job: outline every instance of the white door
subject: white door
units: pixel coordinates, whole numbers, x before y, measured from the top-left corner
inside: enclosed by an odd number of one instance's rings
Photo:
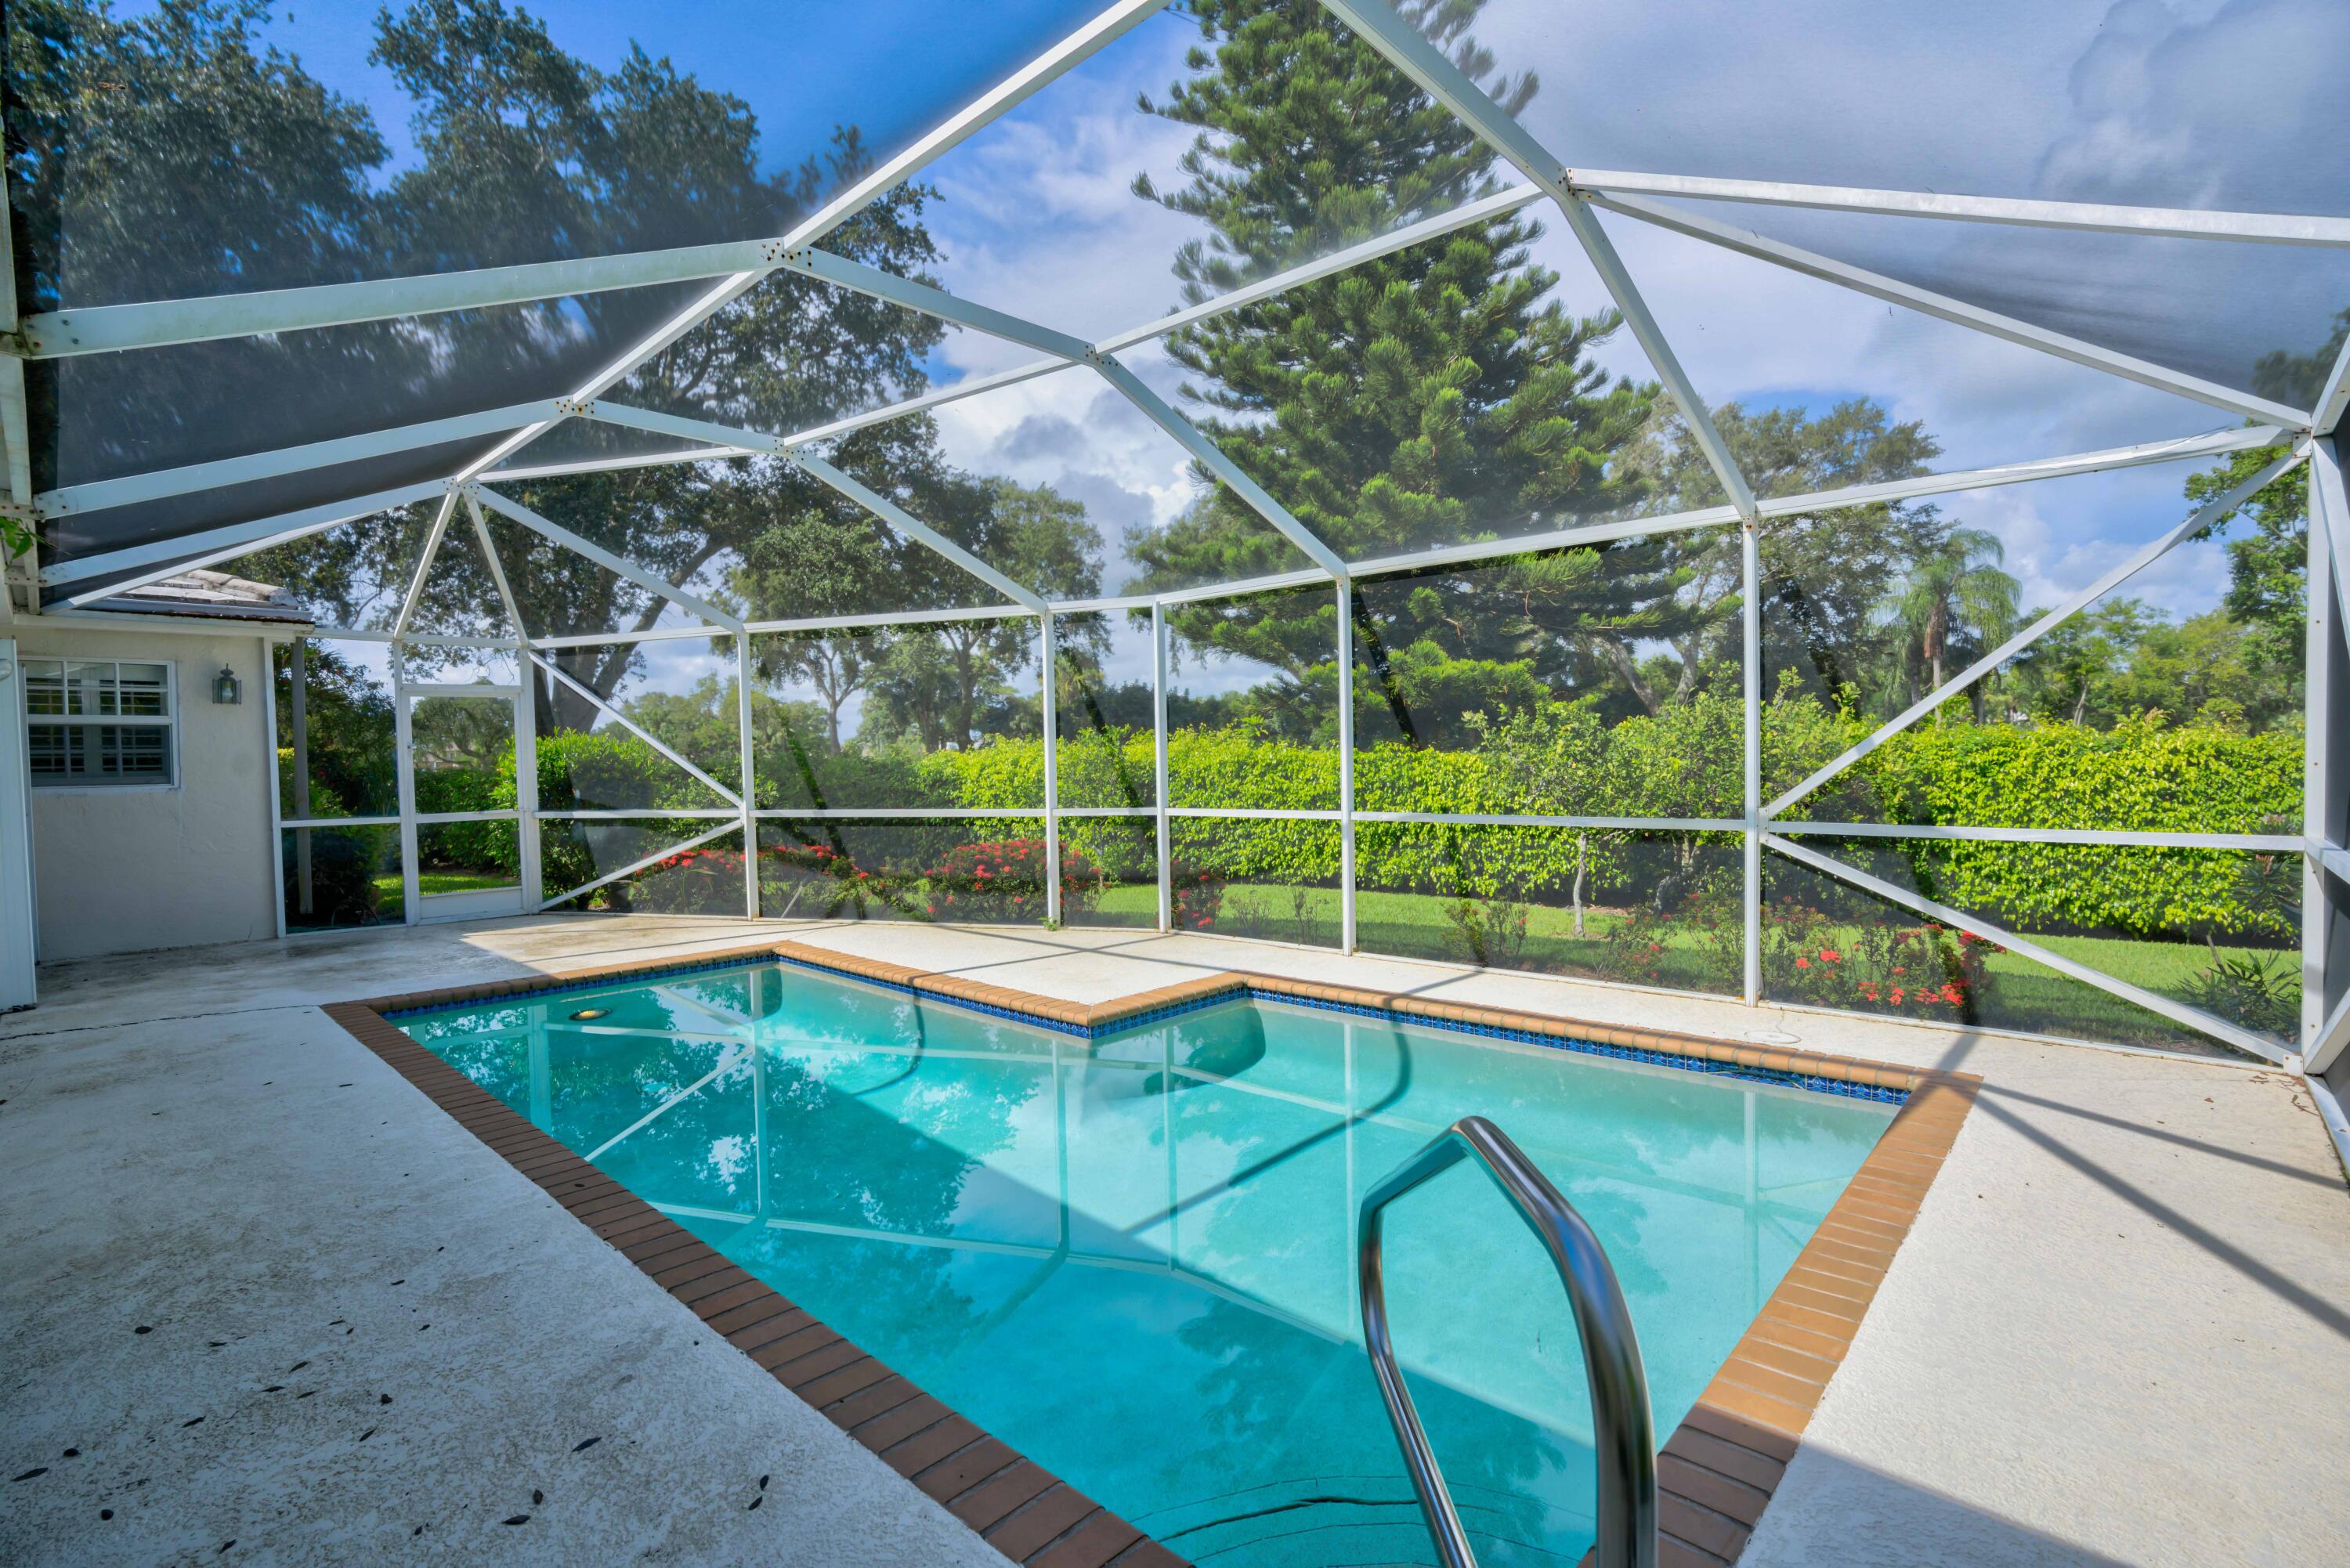
[[[485,805],[484,796],[496,775],[499,753],[515,745],[519,689],[480,685],[403,685],[397,711],[400,797],[403,805],[403,879],[408,922],[496,918],[524,913],[527,840],[517,807]]]
[[[24,683],[14,639],[0,639],[0,1012],[30,1006],[36,1001],[34,960],[35,917]]]

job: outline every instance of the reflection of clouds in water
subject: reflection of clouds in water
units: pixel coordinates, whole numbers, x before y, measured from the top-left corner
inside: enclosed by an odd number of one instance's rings
[[[738,1135],[730,1135],[712,1140],[703,1163],[712,1175],[732,1190],[740,1178],[751,1166],[752,1150],[748,1140]]]

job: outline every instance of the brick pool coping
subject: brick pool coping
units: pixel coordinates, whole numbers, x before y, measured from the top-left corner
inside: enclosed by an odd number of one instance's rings
[[[326,1013],[774,1377],[1014,1561],[1041,1568],[1182,1568],[1183,1559],[956,1413],[740,1268],[409,1037],[386,1015],[774,959],[1087,1034],[1243,993],[1360,1010],[1480,1033],[1527,1036],[1791,1082],[1819,1080],[1905,1096],[1894,1118],[1688,1415],[1659,1450],[1659,1568],[1723,1568],[1737,1562],[1970,1111],[1981,1079],[1972,1075],[1751,1045],[1243,971],[1220,971],[1090,1005],[786,940],[328,1005]]]

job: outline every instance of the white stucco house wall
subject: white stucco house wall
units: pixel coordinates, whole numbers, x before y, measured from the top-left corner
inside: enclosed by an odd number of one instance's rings
[[[36,957],[43,963],[118,952],[275,937],[280,892],[271,807],[275,773],[269,703],[270,645],[309,624],[277,589],[214,572],[193,572],[93,604],[87,615],[14,615],[0,626],[0,641],[14,640],[23,709],[18,734],[26,779]],[[235,680],[237,701],[219,701],[215,683],[224,670]],[[89,722],[137,714],[135,726]]]

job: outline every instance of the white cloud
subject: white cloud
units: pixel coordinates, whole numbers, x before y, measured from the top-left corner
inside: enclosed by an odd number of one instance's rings
[[[1146,171],[1163,182],[1194,134],[1190,129],[1139,111],[1137,95],[1161,92],[1180,69],[1180,48],[1197,36],[1187,26],[1145,26],[1128,36],[935,164],[924,178],[938,187],[942,201],[931,209],[931,228],[948,259],[939,273],[945,286],[960,295],[1090,339],[1163,314],[1180,303],[1170,265],[1180,244],[1201,233],[1201,224],[1133,195],[1131,181]],[[1035,358],[1028,351],[966,333],[946,353],[956,368],[976,374]]]
[[[1999,0],[1966,6],[1811,0],[1771,7],[1700,0],[1661,23],[1652,6],[1619,0],[1560,10],[1547,0],[1490,0],[1476,31],[1509,68],[1534,67],[1544,86],[1525,120],[1561,157],[1586,164],[2110,199],[2242,201],[2280,170],[2318,204],[2349,211],[2350,163],[2310,182],[2311,130],[2345,120],[2350,29],[2325,26],[2328,0]],[[1704,397],[1762,405],[1873,396],[1940,441],[1944,470],[2063,454],[2227,427],[2230,414],[1627,221],[1607,220],[1627,265]],[[956,292],[1087,336],[1147,318],[1176,303],[1170,262],[1196,225],[1130,193],[1138,171],[1165,178],[1191,133],[1136,109],[1179,73],[1189,27],[1144,29],[935,166],[935,223]],[[2180,264],[2174,252],[2134,251],[2156,286],[2114,306],[2137,278],[2102,241],[1868,219],[1833,231],[1846,244],[2094,317],[2119,340],[2158,325],[2183,340],[2176,360],[2245,359],[2324,317],[2324,289],[2277,286],[2277,265],[2315,268],[2307,253],[2202,246]],[[939,410],[947,455],[973,471],[1056,486],[1106,510],[1102,522],[1164,526],[1194,495],[1181,452],[1083,372],[1064,372]],[[2029,600],[2052,603],[2184,514],[2178,469],[1953,497],[1945,510],[2001,533]],[[2224,576],[2208,547],[2173,553],[2133,588],[2183,613],[2210,606]],[[1581,312],[1607,302],[1579,248],[1554,216],[1536,259],[1564,275],[1559,296]],[[949,375],[983,373],[1035,356],[968,331],[941,349]],[[1652,374],[1628,331],[1596,353],[1612,374]],[[1180,374],[1148,348],[1128,358],[1147,383],[1171,398]]]

